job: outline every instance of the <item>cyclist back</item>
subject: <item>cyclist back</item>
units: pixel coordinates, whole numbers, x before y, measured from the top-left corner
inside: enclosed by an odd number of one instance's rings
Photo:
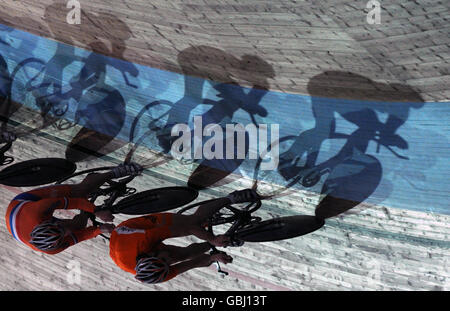
[[[118,225],[111,234],[110,245],[110,255],[113,261],[123,270],[134,275],[137,280],[150,285],[167,281],[191,269],[208,266],[216,260],[226,264],[232,262],[232,258],[223,252],[211,254],[204,254],[211,249],[211,245],[218,246],[227,246],[230,242],[229,238],[223,234],[215,236],[204,228],[208,219],[224,205],[254,201],[258,194],[253,190],[247,189],[240,191],[236,191],[225,197],[201,205],[193,215],[182,215],[170,213],[160,213],[129,219]],[[163,243],[166,239],[186,236],[193,235],[206,242],[192,244],[186,247],[178,247]]]
[[[121,165],[106,173],[88,175],[80,184],[70,185],[53,185],[36,189],[20,194],[14,198],[8,206],[5,218],[8,230],[15,239],[36,251],[40,251],[49,254],[56,254],[75,244],[95,237],[101,233],[110,233],[114,228],[113,224],[104,224],[98,227],[86,227],[89,214],[94,214],[108,223],[113,220],[112,213],[103,211],[95,212],[95,205],[88,201],[88,195],[112,178],[118,178],[134,174],[138,174],[142,171],[141,167],[135,164],[128,165]],[[66,210],[82,210],[80,214],[71,219],[59,219],[53,216],[54,212],[59,209]]]

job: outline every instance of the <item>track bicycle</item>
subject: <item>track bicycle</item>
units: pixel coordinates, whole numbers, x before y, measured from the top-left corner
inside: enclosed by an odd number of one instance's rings
[[[262,207],[262,200],[269,198],[262,196],[259,200],[241,207],[230,204],[225,206],[211,217],[207,223],[207,230],[213,234],[214,228],[218,226],[228,226],[225,235],[230,237],[231,242],[230,246],[240,247],[246,242],[270,242],[298,237],[310,233],[319,229],[325,224],[324,220],[315,216],[301,215],[282,217],[265,220],[252,214]],[[102,205],[97,206],[97,210],[110,210],[113,214],[142,215],[163,212],[184,206],[197,198],[198,192],[192,188],[184,187],[170,187],[154,189],[136,193],[135,189],[126,186],[136,176],[130,176],[117,181],[110,181],[91,196],[89,201],[93,202],[101,196],[107,196]],[[194,208],[217,199],[213,199],[200,202],[183,207],[177,213],[181,214]],[[91,220],[96,227],[102,223],[95,220],[95,216],[91,214]],[[226,271],[221,270],[220,265],[216,261],[217,271],[226,275]],[[219,251],[211,245],[211,253]],[[113,203],[120,197],[125,197],[117,203]],[[112,169],[109,167],[105,167],[101,170]],[[89,170],[80,173],[86,173],[94,171]],[[109,237],[102,235],[105,239],[109,239]]]
[[[231,237],[232,244],[237,246],[245,242],[266,242],[287,239],[307,234],[318,229],[324,225],[324,221],[314,216],[300,215],[276,218],[262,221],[261,217],[251,215],[262,206],[262,200],[270,198],[262,196],[258,200],[243,207],[237,207],[230,204],[225,206],[208,220],[208,228],[212,233],[213,227],[227,224],[231,225],[226,234]],[[97,210],[110,210],[113,214],[142,215],[163,212],[179,208],[195,200],[198,195],[198,191],[188,187],[167,187],[152,189],[141,192],[137,192],[135,188],[127,186],[137,176],[129,176],[118,180],[111,180],[94,192],[90,194],[89,199],[94,204],[98,198],[105,197],[102,204],[97,206]],[[101,167],[82,171],[74,174],[55,183],[60,184],[74,177],[85,174],[110,170],[115,167]],[[218,199],[212,199],[185,206],[176,213],[181,214],[191,209]],[[115,203],[118,198],[122,198],[119,202]]]
[[[136,188],[130,187],[127,185],[136,178],[136,175],[121,178],[121,179],[108,181],[97,190],[90,194],[88,198],[90,202],[96,204],[96,201],[101,199],[103,203],[96,205],[96,211],[105,210],[110,210],[113,214],[142,215],[156,213],[176,208],[188,204],[197,198],[198,194],[196,190],[186,187],[167,187],[152,189],[140,192],[137,192]],[[104,171],[109,171],[115,167],[106,166],[86,170],[75,173],[56,182],[56,184],[62,184],[77,176]]]
[[[319,184],[323,176],[327,175],[322,187],[321,193],[335,195],[338,187],[347,184],[355,184],[367,197],[374,191],[382,176],[382,166],[380,160],[368,152],[369,143],[372,141],[376,143],[376,153],[380,153],[380,147],[383,147],[399,159],[408,160],[409,158],[398,153],[391,147],[402,147],[404,139],[395,134],[385,135],[382,131],[383,125],[374,115],[369,115],[372,127],[362,126],[350,134],[333,132],[329,135],[328,140],[347,140],[339,152],[327,160],[310,166],[302,165],[299,157],[280,162],[277,174],[260,170],[263,156],[259,158],[256,164],[253,176],[254,180],[264,180],[271,184],[273,188],[272,195],[286,194],[294,189],[286,191],[292,187],[296,189],[300,186],[306,188],[312,188]],[[297,136],[287,136],[274,143],[282,150],[297,140]],[[270,145],[264,155],[269,153],[275,145]],[[275,187],[278,183],[281,186]],[[373,124],[378,125],[373,128]],[[339,190],[341,195],[343,190]],[[363,194],[360,199],[364,198]]]
[[[14,164],[9,166],[0,172],[0,184],[16,187],[28,187],[49,184],[73,173],[76,169],[76,165],[68,160],[59,158],[45,158],[41,159],[35,159]],[[29,81],[33,81],[39,71],[35,66],[31,66],[31,62],[35,65],[45,65],[41,60],[26,60],[17,65],[10,75],[5,61],[0,55],[0,64],[3,64],[1,76],[3,87],[0,91],[0,97],[3,97],[2,108],[2,115],[0,118],[2,131],[6,131],[9,120],[8,116],[12,113],[16,112],[17,108],[11,109],[13,104],[12,97],[12,90],[13,86],[21,83],[17,77],[20,72],[22,80],[26,78]],[[57,117],[59,113],[56,108],[52,115],[48,106],[40,112],[43,119],[43,124],[35,129],[28,130],[24,133],[15,133],[17,137],[22,137],[37,132],[43,128],[52,125],[60,129],[65,129],[63,120]],[[14,157],[5,155],[13,146],[13,142],[8,142],[0,147],[0,166],[8,165],[14,162]]]
[[[230,238],[230,246],[237,247],[243,246],[245,242],[270,242],[294,238],[308,234],[321,228],[325,224],[324,220],[315,216],[305,215],[300,215],[280,217],[264,220],[260,217],[253,214],[261,208],[263,200],[272,198],[269,196],[260,196],[258,200],[248,204],[226,205],[208,219],[207,224],[207,230],[214,235],[214,228],[221,226],[226,229],[224,234]],[[206,203],[218,199],[212,199],[187,206],[179,210],[177,214],[182,214],[191,209]],[[229,274],[220,268],[220,264],[216,262],[218,273]],[[211,254],[219,251],[211,245]],[[256,188],[256,181],[253,188]]]

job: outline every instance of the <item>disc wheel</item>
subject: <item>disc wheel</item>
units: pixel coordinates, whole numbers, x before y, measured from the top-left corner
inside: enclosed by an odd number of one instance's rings
[[[61,179],[72,174],[76,169],[76,165],[73,163],[65,159],[55,158],[44,158],[42,159],[37,159],[21,162],[10,166],[0,172],[0,183],[6,185],[16,187],[28,187],[49,184]]]
[[[307,234],[317,230],[324,225],[325,221],[314,216],[299,215],[297,216],[291,216],[272,219],[257,223],[254,223],[239,230],[235,233],[235,237],[241,240],[249,242],[264,242],[275,241],[293,238]]]
[[[191,202],[197,198],[198,194],[196,190],[186,187],[167,187],[165,188],[161,188],[144,191],[130,196],[123,199],[113,206],[113,213],[118,213],[130,215],[141,215],[161,212],[177,208],[187,204]]]

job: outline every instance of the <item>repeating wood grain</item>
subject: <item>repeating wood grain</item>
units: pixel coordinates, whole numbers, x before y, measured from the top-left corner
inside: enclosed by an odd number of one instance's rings
[[[327,70],[338,70],[354,72],[380,82],[409,84],[428,101],[446,101],[449,97],[448,77],[449,73],[449,45],[448,6],[445,1],[434,0],[408,1],[404,0],[382,4],[382,23],[378,25],[369,25],[366,20],[365,1],[293,1],[234,1],[214,0],[208,1],[194,0],[186,1],[102,0],[80,1],[83,12],[81,25],[70,25],[65,21],[68,11],[65,0],[22,1],[4,0],[0,5],[0,22],[46,37],[115,57],[157,68],[207,78],[212,77],[222,82],[230,82],[224,78],[238,69],[235,63],[219,59],[224,52],[238,59],[247,54],[260,57],[274,68],[274,75],[268,79],[270,90],[307,94],[307,79]],[[214,53],[202,54],[179,65],[178,56],[183,50],[198,46],[207,46],[221,51],[215,57]],[[253,86],[251,82],[237,75],[233,81],[243,86]],[[111,45],[109,50],[101,49],[93,43],[100,40]],[[268,78],[257,72],[251,72],[257,81]]]
[[[100,237],[79,244],[58,255],[50,256],[35,252],[17,243],[8,232],[4,222],[0,222],[0,289],[7,290],[250,290],[448,290],[450,275],[449,268],[450,250],[450,216],[431,213],[417,212],[384,206],[376,206],[363,203],[350,212],[328,220],[325,227],[308,235],[290,240],[266,243],[247,243],[244,247],[226,249],[234,258],[234,263],[223,268],[231,272],[229,277],[221,278],[212,268],[197,269],[182,275],[169,282],[153,286],[146,286],[134,281],[131,275],[118,269],[108,256],[108,244]],[[44,129],[38,136],[32,135],[19,139],[10,153],[18,162],[39,156],[64,157],[68,143],[79,129],[75,127],[69,130],[56,132],[50,128]],[[159,187],[184,185],[195,166],[181,164],[173,159],[149,170],[132,185],[140,191]],[[264,218],[301,214],[312,215],[319,199],[319,195],[305,191],[299,191],[266,203],[258,215]],[[244,178],[236,178],[232,183],[200,192],[199,200],[209,199],[252,185],[251,181]],[[126,145],[102,158],[76,163],[79,170],[121,162],[130,147]],[[19,123],[23,131],[32,126],[39,116],[33,111],[24,108],[13,116],[13,121]],[[19,192],[30,188],[15,188],[0,186],[0,211],[5,214],[7,204]],[[67,280],[71,260],[79,261],[81,269],[81,284],[72,284]],[[171,244],[183,246],[198,240],[190,237],[169,240]],[[136,161],[145,161],[149,154],[142,151]],[[118,215],[115,220],[116,225],[130,216]]]
[[[3,0],[0,4],[0,22],[38,35],[114,57],[157,68],[225,82],[232,81],[244,86],[266,83],[270,90],[307,94],[309,79],[325,71],[336,70],[352,72],[381,83],[398,83],[410,85],[427,101],[449,101],[449,44],[448,7],[445,1],[430,0],[410,1],[397,1],[393,4],[383,4],[383,24],[374,26],[365,22],[365,1],[336,0],[324,1],[271,1],[195,0],[99,0],[81,1],[84,14],[81,26],[68,25],[65,20],[67,9],[63,0]],[[82,243],[56,256],[42,255],[17,244],[7,231],[4,222],[0,222],[0,290],[304,290],[441,290],[450,288],[449,253],[449,216],[439,215],[364,204],[351,213],[328,221],[324,228],[305,237],[275,243],[251,244],[228,251],[235,257],[234,264],[225,267],[233,273],[223,280],[212,268],[195,270],[161,285],[145,286],[136,282],[127,274],[118,269],[109,258],[107,242],[99,238]],[[48,156],[64,156],[67,145],[79,128],[61,132],[45,129],[40,135],[20,138],[11,152],[19,161]],[[176,161],[169,161],[164,164],[147,171],[135,186],[140,190],[173,185],[183,185],[195,167],[182,165]],[[315,194],[301,191],[266,204],[260,216],[268,217],[298,214],[313,214],[318,198]],[[239,179],[225,186],[202,192],[199,199],[209,199],[249,185],[251,181]],[[121,162],[127,150],[126,146],[102,159],[78,163],[80,169]],[[68,263],[71,259],[81,262],[81,283],[72,285],[67,282]],[[241,68],[244,55],[258,56],[273,68],[273,76],[266,67]],[[0,186],[0,210],[5,213],[7,204],[18,190]],[[34,112],[25,110],[14,118],[23,126],[33,127],[32,120],[39,118]],[[194,239],[177,239],[172,243],[185,246]],[[373,85],[360,82],[359,89],[371,89]],[[104,42],[109,49],[99,48],[98,41]],[[118,216],[115,223],[127,218]]]

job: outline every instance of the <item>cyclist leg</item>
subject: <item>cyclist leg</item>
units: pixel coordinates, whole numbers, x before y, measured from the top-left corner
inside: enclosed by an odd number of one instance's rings
[[[157,251],[155,253],[156,256],[160,256],[169,260],[166,261],[170,264],[191,259],[196,257],[209,251],[211,248],[210,244],[206,242],[200,243],[193,243],[185,247],[181,247],[177,246],[169,245],[162,243],[157,247]]]
[[[230,202],[229,198],[221,198],[201,205],[193,215],[186,215],[172,214],[171,224],[169,228],[171,232],[171,237],[179,237],[193,235],[199,238],[217,246],[223,246],[220,244],[226,244],[228,239],[223,236],[215,236],[206,230],[205,227],[207,220],[215,213]]]
[[[183,227],[202,226],[206,225],[206,221],[213,215],[223,207],[230,203],[230,200],[227,198],[221,198],[216,200],[200,205],[197,209],[194,214],[190,215],[186,215],[174,214],[172,218],[172,222],[174,227]]]
[[[88,197],[88,195],[94,192],[106,182],[114,178],[114,174],[111,171],[103,173],[93,173],[88,175],[78,184],[71,185],[71,195],[74,197]]]
[[[122,164],[112,169],[111,171],[103,173],[94,173],[87,175],[85,179],[80,183],[72,186],[72,197],[86,197],[90,194],[95,191],[100,187],[106,182],[112,179],[116,178],[120,178],[132,175],[138,175],[142,172],[143,168],[139,165],[135,163],[131,163],[127,164]]]

